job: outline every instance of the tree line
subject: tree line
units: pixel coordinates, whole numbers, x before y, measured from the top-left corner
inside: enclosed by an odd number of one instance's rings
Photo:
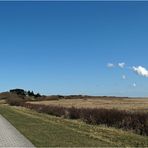
[[[29,90],[27,91],[26,91],[23,89],[12,89],[11,88],[10,93],[14,93],[18,95],[26,96],[37,97],[41,97],[41,95],[39,93],[35,94],[34,92]]]

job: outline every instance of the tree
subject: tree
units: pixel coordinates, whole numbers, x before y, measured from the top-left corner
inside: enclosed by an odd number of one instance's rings
[[[26,91],[22,89],[13,89],[9,91],[12,93],[16,93],[14,94],[26,96]]]
[[[32,91],[28,91],[28,96],[35,96],[34,92]]]
[[[42,96],[38,93],[34,96],[36,97],[40,97]]]

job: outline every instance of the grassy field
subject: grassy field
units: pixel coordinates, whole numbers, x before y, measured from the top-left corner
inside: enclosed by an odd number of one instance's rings
[[[38,147],[42,146],[43,147],[48,146],[53,147],[55,146],[60,147],[65,147],[69,146],[72,147],[76,146],[83,147],[93,147],[91,146],[100,147],[106,147],[117,146],[132,147],[139,146],[141,147],[148,146],[148,137],[146,137],[134,134],[130,132],[126,132],[118,129],[113,128],[109,128],[101,126],[88,125],[84,123],[77,120],[70,120],[56,117],[44,114],[38,113],[37,112],[20,107],[11,107],[7,105],[0,105],[0,114],[1,114],[6,118],[23,134],[36,146]]]
[[[57,105],[67,107],[71,107],[73,106],[79,108],[83,107],[86,108],[105,108],[110,109],[114,108],[115,109],[132,110],[144,111],[148,111],[148,97],[147,99],[141,98],[137,99],[131,98],[133,99],[127,98],[117,98],[113,99],[107,98],[106,99],[102,98],[91,99],[87,98],[89,99],[62,99],[58,100],[40,101],[28,102],[31,103],[37,104],[52,105]]]

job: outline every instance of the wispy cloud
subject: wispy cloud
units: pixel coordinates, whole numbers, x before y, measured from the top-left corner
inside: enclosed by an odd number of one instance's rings
[[[107,66],[107,67],[112,68],[116,66],[112,63],[108,63]]]
[[[122,75],[122,79],[124,79],[125,81],[126,77],[125,75],[124,75]]]
[[[148,71],[145,67],[139,66],[137,67],[133,66],[132,69],[134,72],[141,76],[148,77]]]
[[[135,87],[137,86],[136,83],[133,83],[132,86]]]
[[[118,63],[118,65],[120,68],[124,68],[125,64],[124,62],[120,62],[122,63]]]
[[[127,65],[123,62],[121,62],[117,64],[118,67],[123,68],[121,69],[125,68],[129,70],[133,71],[139,75],[144,77],[148,77],[148,71],[145,67],[141,66],[131,66],[133,67],[129,66],[125,66]],[[114,64],[114,63],[108,63],[107,66],[109,68],[113,68],[117,66]],[[126,76],[124,75],[122,75],[122,79],[126,79]]]

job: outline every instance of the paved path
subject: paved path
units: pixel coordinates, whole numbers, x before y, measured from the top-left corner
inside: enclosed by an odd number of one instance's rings
[[[32,143],[31,145],[31,142],[27,139],[12,125],[3,117],[0,114],[0,147],[34,147]]]

